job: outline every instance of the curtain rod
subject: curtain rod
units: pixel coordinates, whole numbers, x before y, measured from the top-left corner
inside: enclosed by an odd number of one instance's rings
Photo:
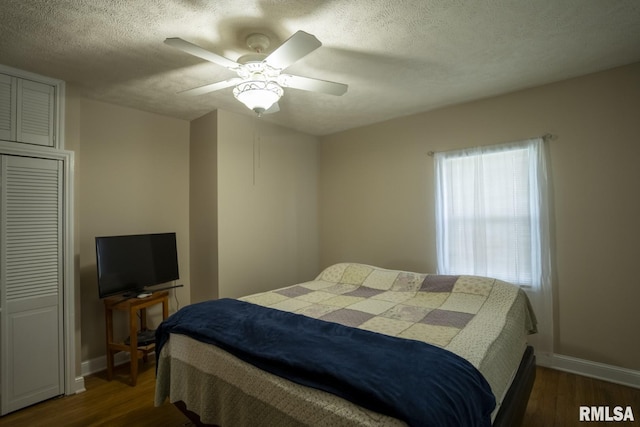
[[[545,142],[547,141],[555,140],[556,136],[550,133],[547,133],[538,137],[542,138]],[[430,151],[426,154],[431,157],[433,157],[434,156],[436,152],[434,151]],[[535,138],[536,137],[532,137],[531,139]]]

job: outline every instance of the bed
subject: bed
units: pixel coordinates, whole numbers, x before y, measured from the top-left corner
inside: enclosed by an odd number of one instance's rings
[[[342,263],[327,267],[315,280],[233,300],[225,299],[195,304],[185,307],[162,323],[157,330],[157,374],[155,403],[158,407],[168,399],[198,425],[216,425],[225,427],[270,425],[279,426],[319,425],[334,426],[477,425],[514,426],[521,422],[535,375],[535,358],[526,336],[536,331],[535,317],[525,293],[520,288],[498,280],[474,276],[445,276],[384,269],[362,264]]]

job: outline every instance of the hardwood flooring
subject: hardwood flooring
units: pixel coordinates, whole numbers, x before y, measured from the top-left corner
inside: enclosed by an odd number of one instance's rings
[[[632,388],[573,374],[541,367],[537,367],[535,383],[530,397],[522,427],[526,427],[605,426],[640,426],[640,389]],[[614,406],[631,406],[635,422],[580,422],[580,406],[611,406],[611,416]]]
[[[104,372],[85,377],[86,393],[53,399],[0,418],[0,426],[24,427],[53,426],[131,426],[140,427],[189,426],[189,421],[173,405],[166,403],[157,409],[153,405],[155,378],[155,364],[151,362],[141,366],[137,387],[128,386],[128,365],[117,367],[113,381],[107,381]],[[631,425],[640,426],[640,390],[550,369],[537,367],[537,376],[522,427],[556,427],[617,425]],[[632,406],[635,419],[633,423],[579,423],[579,405]]]
[[[155,373],[155,362],[151,356],[148,363],[139,362],[137,385],[133,387],[129,385],[129,363],[115,368],[113,381],[106,380],[106,371],[85,377],[85,392],[74,395],[52,399],[10,414],[0,418],[0,426],[23,427],[55,426],[60,427],[118,426],[137,427],[161,427],[190,425],[187,418],[171,404],[167,403],[158,408],[154,407]]]

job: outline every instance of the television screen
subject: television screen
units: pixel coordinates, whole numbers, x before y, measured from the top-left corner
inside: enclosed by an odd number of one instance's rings
[[[99,294],[100,298],[122,293],[129,293],[134,294],[142,292],[145,286],[150,286],[168,282],[179,279],[176,242],[176,233],[160,233],[153,234],[95,237]]]

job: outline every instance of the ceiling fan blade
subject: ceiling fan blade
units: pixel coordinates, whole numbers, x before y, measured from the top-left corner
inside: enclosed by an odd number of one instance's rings
[[[233,86],[237,84],[243,80],[239,78],[233,78],[228,80],[227,80],[205,85],[190,89],[178,92],[178,93],[186,95],[200,95],[222,89]]]
[[[283,70],[305,56],[321,46],[322,44],[316,37],[303,31],[298,31],[288,39],[267,57],[265,61],[268,65],[276,69]]]
[[[340,83],[304,77],[286,74],[280,74],[278,78],[278,82],[281,86],[299,89],[309,91],[319,92],[339,96],[345,94],[348,88],[348,85]]]
[[[217,64],[230,69],[235,69],[239,67],[239,64],[231,60],[202,48],[194,44],[179,38],[168,38],[163,42],[168,45],[183,51],[184,52],[198,57]]]

